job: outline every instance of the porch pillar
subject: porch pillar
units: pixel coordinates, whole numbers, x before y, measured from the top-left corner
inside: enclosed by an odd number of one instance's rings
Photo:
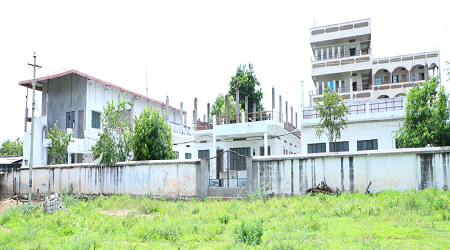
[[[264,132],[264,156],[267,156],[268,154],[268,136],[267,132]]]
[[[353,85],[352,72],[350,72],[349,81],[350,79],[350,101],[353,101]]]

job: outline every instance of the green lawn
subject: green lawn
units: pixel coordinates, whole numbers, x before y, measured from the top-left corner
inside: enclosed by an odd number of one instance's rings
[[[109,197],[103,197],[87,201],[77,201],[67,195],[62,203],[68,207],[68,212],[60,211],[56,214],[44,215],[41,208],[20,206],[5,211],[0,218],[0,224],[11,231],[0,230],[0,249],[183,249],[324,249],[450,249],[450,192],[432,189],[417,192],[413,191],[403,192],[387,191],[372,195],[366,195],[345,193],[338,197],[325,195],[276,198],[265,201],[256,199],[250,200],[238,200],[170,201],[152,200],[146,197],[133,197],[124,195]]]

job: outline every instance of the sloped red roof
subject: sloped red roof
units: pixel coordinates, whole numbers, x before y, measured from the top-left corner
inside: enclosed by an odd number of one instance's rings
[[[70,74],[76,74],[87,78],[87,79],[96,81],[104,84],[111,87],[115,88],[119,90],[147,100],[160,104],[164,106],[166,105],[164,102],[156,100],[128,90],[116,85],[112,84],[100,79],[91,76],[83,73],[79,71],[75,70],[62,69],[45,75],[40,77],[36,78],[36,82],[52,79],[64,76]],[[31,85],[33,81],[32,79],[28,80],[20,81],[19,82],[18,84],[22,86],[31,88],[32,86]],[[169,105],[169,108],[179,111],[181,110],[177,108]],[[39,87],[36,87],[37,90],[43,90]],[[187,114],[187,111],[183,111],[184,114]]]

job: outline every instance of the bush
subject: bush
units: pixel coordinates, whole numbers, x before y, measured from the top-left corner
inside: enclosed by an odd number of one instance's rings
[[[250,245],[259,245],[261,242],[261,238],[263,234],[263,221],[261,218],[261,220],[254,222],[247,222],[243,220],[242,220],[241,224],[235,227],[234,232],[235,239],[236,243],[242,243]]]
[[[228,214],[223,214],[218,217],[220,222],[221,223],[226,225],[227,224],[228,224],[230,218]]]

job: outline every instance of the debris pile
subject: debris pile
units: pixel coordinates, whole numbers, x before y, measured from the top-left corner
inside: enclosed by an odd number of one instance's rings
[[[55,195],[50,195],[50,197],[45,197],[45,200],[43,204],[44,212],[45,213],[53,213],[59,210],[63,210],[67,211],[67,209],[63,206],[62,205],[62,199],[58,196],[57,192]]]
[[[336,190],[335,190],[327,185],[325,181],[325,180],[315,187],[311,188],[310,188],[306,190],[306,194],[313,195],[315,195],[319,193],[330,195],[335,195],[339,196],[341,193],[341,192],[336,186]]]

